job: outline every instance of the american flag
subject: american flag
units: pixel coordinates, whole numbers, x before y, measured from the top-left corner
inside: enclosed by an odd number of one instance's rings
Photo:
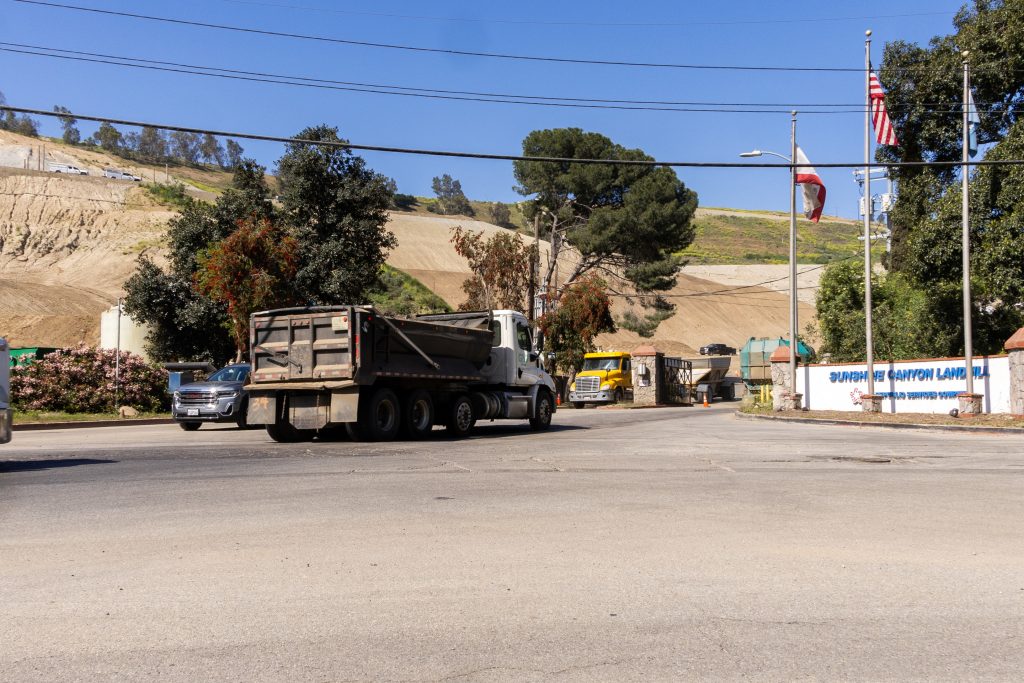
[[[897,146],[898,142],[885,107],[885,94],[876,74],[871,71],[870,76],[869,98],[871,106],[872,121],[878,144]]]

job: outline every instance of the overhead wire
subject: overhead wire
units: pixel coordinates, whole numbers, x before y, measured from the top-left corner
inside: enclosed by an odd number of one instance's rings
[[[181,19],[90,7],[39,0],[13,0],[18,3],[46,7],[193,27],[335,44],[425,53],[533,62],[668,69],[766,72],[807,72],[864,73],[864,67],[776,66],[754,65],[694,64],[680,63],[652,62],[532,55],[451,49],[358,40],[239,26],[187,19]],[[913,70],[906,66],[903,70]]]
[[[345,10],[284,3],[264,2],[253,0],[221,0],[233,4],[345,15],[399,19],[486,24],[503,24],[547,26],[596,27],[622,28],[627,27],[658,28],[670,28],[712,26],[723,26],[834,22],[936,16],[953,16],[955,12],[927,12],[862,16],[830,17],[804,17],[777,19],[758,19],[719,21],[655,22],[600,22],[577,19],[569,20],[544,20],[438,16]]]
[[[624,111],[652,111],[698,113],[789,114],[795,107],[802,107],[801,115],[864,113],[866,105],[853,109],[807,109],[807,107],[856,107],[850,104],[690,102],[564,97],[452,90],[338,80],[278,74],[116,55],[0,41],[0,51],[10,53],[165,72],[298,87],[434,99],[566,108],[605,109]],[[953,110],[929,109],[927,114],[960,113],[959,109]],[[983,113],[999,111],[997,107],[988,107]],[[891,112],[899,111],[902,107],[895,105],[889,108]],[[758,106],[783,108],[760,109],[752,108]],[[672,105],[696,105],[685,107]]]
[[[567,164],[654,167],[706,168],[786,168],[800,167],[800,163],[744,162],[663,161],[652,159],[614,159],[555,157],[439,150],[360,144],[343,141],[328,141],[234,131],[229,131],[116,118],[71,112],[58,112],[0,104],[0,109],[22,114],[107,123],[142,128],[154,128],[164,130],[260,141],[398,154],[493,160]],[[983,159],[964,161],[923,161],[815,163],[815,168],[862,168],[1015,166],[1024,164],[1024,159]]]

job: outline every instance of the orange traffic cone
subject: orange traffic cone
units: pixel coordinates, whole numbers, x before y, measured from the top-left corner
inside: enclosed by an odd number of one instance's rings
[[[560,393],[556,393],[556,406],[560,406],[562,402],[561,398]]]
[[[703,407],[707,408],[709,405],[707,394],[707,392],[706,391],[703,395]]]

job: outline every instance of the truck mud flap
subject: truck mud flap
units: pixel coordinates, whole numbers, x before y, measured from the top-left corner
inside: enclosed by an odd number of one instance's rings
[[[327,426],[330,406],[325,396],[318,394],[300,394],[290,396],[288,402],[289,421],[294,428],[301,430],[318,430]]]
[[[357,422],[358,418],[359,392],[357,387],[355,390],[340,392],[332,392],[330,396],[330,423],[352,423]]]
[[[250,393],[246,423],[250,425],[273,424],[276,422],[277,409],[277,400],[275,394],[254,394]]]

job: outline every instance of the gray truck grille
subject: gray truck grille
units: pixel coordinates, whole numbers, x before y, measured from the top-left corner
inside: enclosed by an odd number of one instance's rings
[[[581,377],[576,380],[576,390],[579,392],[596,392],[599,390],[600,382],[600,378],[593,376],[584,376],[586,377]]]
[[[180,394],[179,405],[205,405],[216,401],[216,394],[205,392],[183,392]]]

